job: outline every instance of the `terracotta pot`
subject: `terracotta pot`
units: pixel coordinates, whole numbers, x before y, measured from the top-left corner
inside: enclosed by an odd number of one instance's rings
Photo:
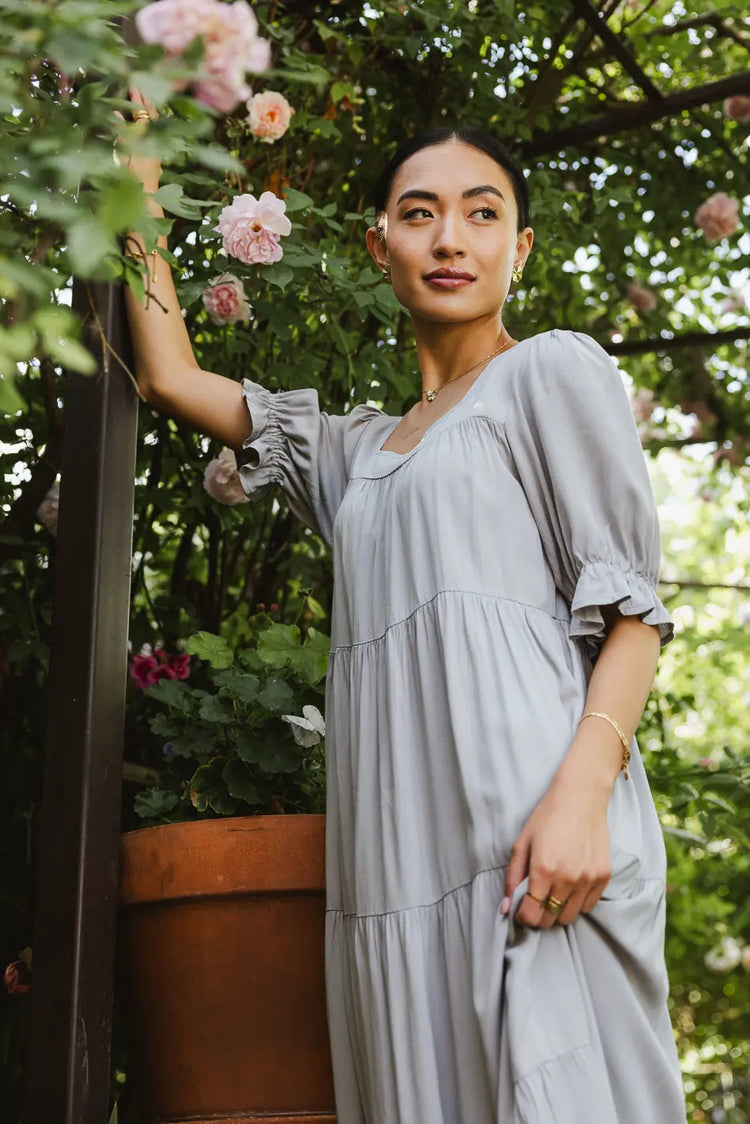
[[[127,833],[122,839],[121,938],[144,1097],[153,1121],[223,1124],[334,1124],[334,1103],[324,993],[324,816],[294,815],[238,818],[166,825]]]

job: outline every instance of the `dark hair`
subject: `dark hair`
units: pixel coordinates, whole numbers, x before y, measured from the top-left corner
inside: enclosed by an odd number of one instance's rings
[[[468,126],[460,126],[455,128],[443,127],[423,131],[403,141],[399,146],[379,177],[374,191],[374,203],[377,216],[384,212],[395,175],[402,164],[410,157],[422,149],[452,141],[458,141],[471,146],[485,153],[506,171],[511,180],[517,206],[519,231],[529,225],[530,208],[528,187],[521,168],[507,148],[491,134],[479,128]]]

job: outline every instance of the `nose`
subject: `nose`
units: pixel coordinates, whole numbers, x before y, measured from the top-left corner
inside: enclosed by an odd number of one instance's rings
[[[435,238],[433,246],[433,252],[439,259],[464,258],[465,252],[459,217],[446,212],[435,226]]]

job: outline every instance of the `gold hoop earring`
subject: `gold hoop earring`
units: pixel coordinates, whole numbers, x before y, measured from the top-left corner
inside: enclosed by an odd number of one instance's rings
[[[391,276],[390,265],[386,264],[382,269],[383,277],[386,283],[391,283]]]
[[[523,267],[518,263],[514,265],[512,273],[512,280],[517,283],[521,281],[523,274]]]

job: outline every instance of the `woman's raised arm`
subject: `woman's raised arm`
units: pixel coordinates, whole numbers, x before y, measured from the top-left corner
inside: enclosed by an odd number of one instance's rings
[[[126,300],[135,360],[135,372],[140,392],[147,401],[166,413],[183,419],[231,448],[238,449],[251,432],[251,420],[238,383],[228,377],[202,370],[197,364],[176,293],[169,265],[162,259],[157,260],[155,282],[152,278],[153,270],[149,259],[149,288],[153,299],[141,304],[130,288],[126,286]],[[158,190],[161,167],[157,160],[132,160],[130,166],[149,194]],[[144,251],[143,238],[138,232],[130,232],[127,243],[129,252]],[[164,216],[161,207],[152,201],[151,212],[156,217]],[[144,104],[136,91],[131,91],[132,100]],[[161,236],[157,245],[166,249],[166,237]],[[156,111],[149,106],[152,117]]]

